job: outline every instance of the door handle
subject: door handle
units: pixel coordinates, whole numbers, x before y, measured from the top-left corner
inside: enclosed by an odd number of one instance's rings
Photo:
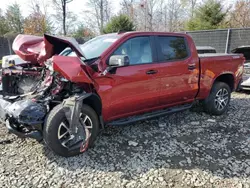
[[[145,73],[147,74],[155,74],[159,71],[155,70],[150,70]]]
[[[193,70],[197,67],[196,66],[195,64],[188,64],[188,70]]]

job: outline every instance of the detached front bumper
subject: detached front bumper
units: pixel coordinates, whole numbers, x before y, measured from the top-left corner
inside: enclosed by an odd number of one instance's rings
[[[47,111],[46,112],[46,107],[42,104],[37,103],[30,100],[21,100],[12,103],[4,99],[0,99],[0,115],[1,121],[5,124],[7,129],[12,133],[20,137],[25,138],[27,137],[30,138],[36,139],[37,141],[41,141],[43,137],[42,136],[42,127]]]

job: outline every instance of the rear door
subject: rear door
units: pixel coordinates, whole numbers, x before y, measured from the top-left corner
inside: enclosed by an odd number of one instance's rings
[[[189,48],[188,43],[186,38],[182,36],[162,36],[156,36],[158,56],[158,61],[161,62],[159,74],[160,78],[161,76],[161,81],[160,104],[165,105],[163,106],[169,105],[186,102],[193,101],[198,91],[199,71],[199,62],[198,58],[192,58],[190,49]]]

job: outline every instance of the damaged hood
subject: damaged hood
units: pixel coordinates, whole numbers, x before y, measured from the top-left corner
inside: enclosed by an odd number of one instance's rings
[[[76,40],[74,38],[68,37],[62,37],[54,36],[46,34],[45,33],[43,37],[28,35],[19,34],[15,39],[12,47],[15,53],[21,58],[26,61],[31,61],[29,62],[43,64],[43,62],[55,55],[57,55],[61,53],[65,48],[69,47],[74,51],[75,51],[78,56],[86,58],[85,57],[85,56]]]

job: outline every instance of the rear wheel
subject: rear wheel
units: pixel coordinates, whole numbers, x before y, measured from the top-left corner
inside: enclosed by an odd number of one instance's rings
[[[99,123],[98,116],[92,108],[87,105],[83,105],[82,108],[79,119],[79,125],[77,125],[77,134],[70,134],[69,123],[65,115],[65,107],[61,104],[52,109],[52,110],[48,116],[44,128],[43,134],[45,143],[47,144],[50,149],[59,155],[66,157],[73,156],[82,153],[87,150],[89,146],[93,145],[98,133],[99,129]]]
[[[210,94],[204,102],[204,108],[207,113],[214,115],[220,115],[224,113],[228,108],[231,97],[231,90],[227,83],[221,82],[215,82],[210,93]]]

